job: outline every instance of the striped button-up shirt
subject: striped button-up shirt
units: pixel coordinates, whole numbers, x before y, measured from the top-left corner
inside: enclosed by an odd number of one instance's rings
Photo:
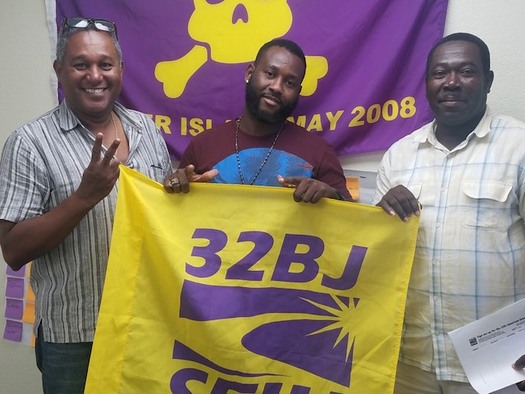
[[[36,296],[36,325],[42,324],[43,340],[62,343],[92,341],[98,312],[106,269],[115,209],[117,189],[116,184],[112,191],[88,213],[62,243],[33,261],[31,272],[31,283]],[[94,135],[82,125],[64,102],[53,110],[16,130],[9,137],[4,146],[0,164],[0,218],[15,223],[38,216],[50,211],[71,195],[78,188],[84,171],[90,162]],[[143,114],[115,104],[114,110],[120,118],[129,142],[129,156],[126,165],[137,170],[158,181],[162,181],[171,171],[170,158],[163,138],[150,119]]]
[[[376,204],[388,190],[397,185],[405,185],[422,204],[420,224],[413,268],[408,293],[403,340],[400,359],[404,362],[435,373],[440,380],[468,381],[467,380],[447,333],[525,297],[525,197],[525,124],[509,117],[485,115],[475,130],[458,146],[450,151],[436,140],[434,130],[434,121],[394,144],[386,153],[379,167],[375,200]]]

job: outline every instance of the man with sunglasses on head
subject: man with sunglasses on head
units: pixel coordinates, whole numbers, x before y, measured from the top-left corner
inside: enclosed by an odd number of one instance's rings
[[[44,393],[83,393],[108,257],[115,207],[120,163],[126,165],[158,181],[162,181],[171,171],[169,154],[162,136],[151,120],[142,113],[128,109],[116,102],[121,90],[123,70],[122,56],[114,23],[103,19],[66,18],[58,37],[56,59],[53,65],[65,98],[56,108],[14,131],[5,144],[0,162],[0,242],[5,261],[16,271],[32,260],[31,283],[36,295],[36,314],[35,327],[37,331],[36,352],[37,364],[42,373]]]

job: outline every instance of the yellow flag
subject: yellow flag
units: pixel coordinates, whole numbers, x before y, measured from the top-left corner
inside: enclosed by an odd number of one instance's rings
[[[128,168],[121,168],[118,202],[107,274],[85,393],[177,393],[297,393],[392,393],[399,349],[405,300],[417,233],[417,218],[412,218],[406,223],[385,214],[380,208],[326,199],[314,204],[293,202],[292,189],[267,187],[212,184],[192,184],[190,194],[167,194],[161,185]]]

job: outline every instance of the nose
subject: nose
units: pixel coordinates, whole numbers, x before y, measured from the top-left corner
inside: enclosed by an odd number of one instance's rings
[[[271,79],[271,83],[269,87],[272,92],[277,92],[281,93],[283,89],[284,80],[281,78],[279,77],[272,80]]]
[[[449,88],[450,89],[456,89],[459,85],[459,75],[455,72],[450,72],[447,76],[445,83],[445,87]]]
[[[95,65],[93,65],[86,71],[88,71],[87,74],[88,78],[93,81],[97,81],[101,79],[103,74],[99,67]]]

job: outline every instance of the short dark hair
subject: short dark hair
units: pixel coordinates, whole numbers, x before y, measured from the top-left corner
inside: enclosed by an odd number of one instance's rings
[[[256,56],[255,63],[256,65],[260,59],[269,48],[277,46],[282,47],[286,49],[291,53],[295,55],[300,58],[304,65],[306,71],[306,59],[303,51],[298,44],[293,41],[286,39],[278,38],[280,39],[274,39],[264,44],[259,50]]]
[[[488,47],[484,41],[478,37],[472,34],[463,32],[457,32],[444,37],[437,42],[431,49],[427,58],[426,71],[426,77],[428,77],[430,69],[430,65],[432,57],[436,49],[443,44],[447,42],[456,41],[464,41],[472,43],[476,45],[479,49],[481,60],[483,72],[485,76],[489,74],[490,70],[490,52]]]

